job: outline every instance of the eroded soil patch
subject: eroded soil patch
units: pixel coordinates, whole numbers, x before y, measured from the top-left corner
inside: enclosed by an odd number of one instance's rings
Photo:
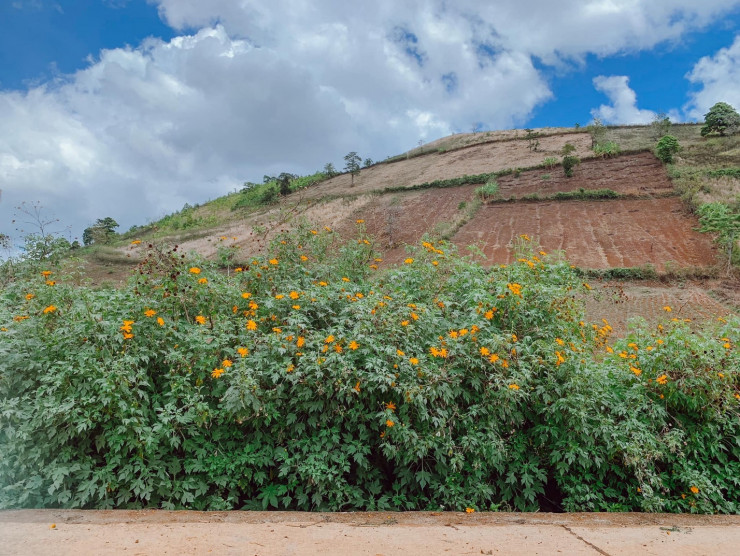
[[[564,250],[569,260],[578,267],[598,269],[621,267],[634,267],[652,263],[658,271],[666,270],[666,263],[685,268],[710,266],[716,263],[716,250],[709,237],[694,230],[698,225],[696,218],[686,213],[679,199],[674,197],[644,200],[583,201],[497,204],[483,206],[471,221],[464,225],[452,239],[459,246],[478,244],[491,263],[504,263],[513,261],[512,240],[522,233],[537,239],[546,252]]]

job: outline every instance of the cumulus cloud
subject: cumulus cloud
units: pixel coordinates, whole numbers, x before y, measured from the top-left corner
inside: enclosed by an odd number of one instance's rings
[[[588,52],[604,56],[677,40],[688,31],[700,28],[738,4],[737,0],[655,2],[651,0],[561,0],[503,0],[488,4],[473,0],[423,0],[367,2],[284,0],[148,0],[158,6],[161,17],[181,34],[168,42],[151,39],[137,46],[101,51],[81,71],[24,92],[0,92],[0,188],[5,189],[0,211],[0,229],[8,219],[8,207],[23,200],[39,199],[79,233],[98,218],[112,215],[124,229],[193,203],[218,196],[266,173],[314,171],[330,161],[341,167],[342,155],[351,150],[377,160],[454,131],[467,131],[473,126],[505,128],[524,124],[552,94],[536,64],[566,65],[581,61]],[[639,110],[625,78],[611,77],[600,83],[611,102],[606,119],[643,121],[646,111]]]
[[[609,98],[611,105],[603,105],[591,111],[594,118],[599,118],[603,123],[612,124],[643,124],[650,123],[656,115],[654,112],[637,108],[637,97],[635,91],[629,87],[629,78],[625,76],[598,76],[593,79],[594,86],[597,90],[603,93]]]
[[[685,108],[688,115],[693,119],[701,121],[711,106],[718,102],[725,102],[740,110],[740,35],[735,37],[735,39],[731,46],[721,49],[714,55],[701,58],[686,77],[691,82],[701,87],[701,89],[691,94],[691,99]]]

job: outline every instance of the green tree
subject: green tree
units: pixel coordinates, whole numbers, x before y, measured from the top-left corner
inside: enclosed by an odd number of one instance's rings
[[[290,187],[291,181],[297,178],[297,176],[291,173],[282,172],[276,179],[279,187],[280,196],[281,195],[285,196],[291,193]]]
[[[573,154],[576,150],[575,146],[569,143],[566,143],[561,150],[561,153],[563,157],[562,163],[564,171],[566,177],[573,177],[573,169],[580,163],[580,159]]]
[[[373,161],[371,158],[366,158],[363,163],[363,167],[366,168],[372,166],[374,162]]]
[[[658,139],[669,134],[672,124],[669,117],[664,113],[662,112],[655,115],[651,124],[652,134],[654,139]]]
[[[587,126],[587,130],[590,134],[592,138],[592,148],[596,147],[596,146],[605,142],[607,129],[606,127],[599,118],[594,118],[593,123]]]
[[[338,173],[335,168],[333,164],[330,162],[325,164],[323,171],[324,175],[325,173],[329,178],[334,177]]]
[[[355,152],[353,151],[344,156],[345,164],[345,171],[351,173],[351,186],[355,185],[354,184],[354,180],[355,176],[360,174],[360,167],[361,157]]]
[[[673,156],[679,152],[680,148],[677,138],[671,135],[664,135],[658,142],[656,146],[656,156],[662,161],[667,164],[673,162]]]
[[[705,136],[716,131],[723,137],[726,133],[731,134],[736,133],[740,127],[740,115],[733,107],[723,102],[719,102],[710,108],[709,112],[705,116],[705,124],[701,130],[701,136]]]
[[[86,228],[83,232],[83,241],[84,245],[88,246],[94,243],[100,243],[104,244],[109,242],[113,237],[117,235],[115,228],[119,228],[119,224],[111,217],[107,217],[102,219],[97,219],[95,223],[90,227]]]

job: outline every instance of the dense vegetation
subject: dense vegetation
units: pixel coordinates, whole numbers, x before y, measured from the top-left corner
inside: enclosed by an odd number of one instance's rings
[[[626,338],[613,342],[608,322],[584,323],[582,299],[591,289],[568,263],[538,251],[525,235],[518,240],[518,262],[488,269],[457,255],[449,244],[425,241],[397,268],[381,269],[360,222],[356,239],[340,247],[330,230],[304,227],[275,241],[270,254],[232,270],[184,257],[175,250],[153,249],[126,287],[114,290],[76,286],[74,274],[50,263],[16,262],[7,272],[0,299],[0,507],[136,508],[141,507],[210,509],[263,508],[308,510],[539,509],[737,513],[740,506],[740,319],[717,322],[695,333],[667,306],[663,325],[635,328]]]

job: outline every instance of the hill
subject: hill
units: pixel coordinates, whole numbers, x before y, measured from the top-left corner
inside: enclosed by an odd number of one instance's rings
[[[681,318],[716,318],[737,312],[740,301],[740,285],[720,268],[722,256],[709,234],[701,233],[696,209],[703,203],[720,202],[737,205],[740,195],[739,179],[730,170],[740,167],[738,137],[702,138],[699,125],[673,125],[669,132],[680,140],[681,153],[668,169],[653,154],[657,134],[653,125],[603,128],[601,141],[618,145],[618,152],[602,157],[592,150],[593,129],[542,129],[459,134],[440,139],[364,169],[355,179],[345,173],[330,178],[319,173],[289,196],[275,196],[270,203],[254,202],[255,190],[236,193],[172,215],[125,235],[126,239],[143,241],[137,245],[99,246],[89,252],[87,273],[97,282],[121,280],[141,258],[150,242],[179,245],[180,250],[213,259],[225,257],[235,265],[264,250],[276,234],[305,219],[318,227],[327,226],[346,238],[354,232],[356,220],[363,220],[376,249],[383,253],[381,267],[404,259],[406,244],[415,245],[425,236],[449,239],[464,251],[472,244],[490,265],[512,262],[512,244],[521,233],[531,236],[547,252],[560,252],[587,274],[599,279],[604,295],[589,302],[589,313],[609,316],[619,331],[625,331],[627,320],[638,315],[654,321],[666,305],[679,306]],[[568,178],[560,165],[562,148],[572,144],[581,163]],[[477,190],[491,180],[497,183],[497,192],[483,200]]]

